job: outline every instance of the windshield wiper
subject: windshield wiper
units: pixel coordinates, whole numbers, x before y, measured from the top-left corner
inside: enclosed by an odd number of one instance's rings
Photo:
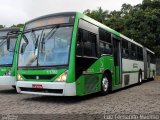
[[[50,32],[48,33],[44,39],[45,40],[48,38],[52,37],[52,34],[53,36],[56,31],[55,29],[56,27],[56,29],[59,28],[59,25],[55,25],[57,26],[54,26]],[[55,31],[54,31],[54,30],[55,30]]]
[[[37,48],[37,42],[38,44],[39,35],[37,39],[36,38],[35,32],[32,30],[31,32],[33,43],[34,41],[35,49]]]
[[[57,26],[54,26],[50,32],[49,32],[46,36],[44,32],[43,37],[41,43],[41,49],[42,51],[45,43],[45,40],[47,40],[54,35],[57,30],[56,30],[59,26],[60,25],[55,25]]]
[[[24,34],[21,36],[25,39],[24,40],[26,43],[27,45],[29,42],[29,41],[25,34]]]
[[[33,31],[31,32],[33,41],[35,41],[34,44],[35,45],[34,49],[34,53],[35,57],[30,61],[29,66],[33,63],[35,63],[33,62],[37,60],[38,52],[38,47],[39,35],[38,36],[36,39],[36,35],[34,31]]]
[[[38,36],[35,43],[35,49],[39,48],[38,47],[38,46],[39,34]]]

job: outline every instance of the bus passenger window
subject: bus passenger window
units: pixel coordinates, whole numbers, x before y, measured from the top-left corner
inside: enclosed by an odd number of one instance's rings
[[[78,35],[77,46],[77,55],[82,56],[96,57],[97,56],[96,47],[96,35],[92,33],[85,30],[79,29]]]
[[[104,42],[100,41],[99,45],[100,43],[100,53],[103,54],[112,54],[112,45],[108,44]]]
[[[122,41],[122,57],[124,58],[128,58],[129,57],[129,53],[128,42],[126,41]]]
[[[108,32],[105,33],[106,37],[105,35],[106,39],[106,42],[111,44],[111,34]]]
[[[97,35],[93,33],[86,30],[84,30],[80,28],[79,28],[77,40],[76,56],[76,78],[77,78],[84,72],[82,71],[86,71],[89,67],[90,66],[98,59],[96,59],[97,55]]]
[[[136,59],[136,46],[133,44],[131,44],[131,59]]]
[[[141,47],[137,46],[137,59],[141,61],[143,61],[143,51]]]
[[[111,34],[100,28],[99,31],[99,46],[100,54],[112,54],[112,47],[111,38]]]
[[[76,51],[76,55],[81,56],[82,56],[82,51],[83,53],[82,49],[83,50],[82,46],[83,48],[82,35],[82,30],[80,28],[78,31],[77,43],[76,48],[77,46]]]
[[[95,35],[91,33],[87,32],[88,35],[84,35],[83,39],[84,37],[83,41],[84,49],[84,56],[87,56],[96,57],[96,35]],[[83,32],[86,33],[86,31]]]
[[[156,59],[155,54],[154,54],[150,52],[150,56],[151,60],[149,61],[153,64],[156,64]]]

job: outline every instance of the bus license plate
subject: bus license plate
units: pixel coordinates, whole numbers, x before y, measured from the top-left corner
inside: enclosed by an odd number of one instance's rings
[[[41,89],[43,89],[43,86],[40,84],[32,84],[32,88]]]

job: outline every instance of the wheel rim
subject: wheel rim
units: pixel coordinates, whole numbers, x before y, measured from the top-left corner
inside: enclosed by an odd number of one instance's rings
[[[153,73],[153,78],[154,80],[155,76]]]
[[[142,79],[141,74],[139,80],[141,84],[142,80]]]
[[[108,82],[109,82],[107,78],[105,76],[102,81],[102,83],[103,91],[107,91],[108,89]]]

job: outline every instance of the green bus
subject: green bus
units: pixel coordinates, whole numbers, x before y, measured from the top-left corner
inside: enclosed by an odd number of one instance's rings
[[[155,63],[155,53],[145,47],[110,28],[100,23],[81,13],[77,12],[67,12],[65,13],[58,13],[40,17],[32,20],[26,23],[24,29],[20,44],[18,57],[17,78],[17,83],[16,87],[18,93],[35,94],[39,95],[68,96],[81,96],[99,92],[104,95],[114,90],[122,88],[136,83],[140,84],[142,80],[146,80],[151,77],[153,80],[156,74]]]
[[[16,27],[12,28],[6,28],[0,29],[0,85],[10,85],[15,87],[16,83],[15,71],[17,66],[17,57],[18,49],[19,45],[18,45],[19,43],[18,39],[20,40],[20,37],[18,38],[18,35],[20,35],[20,29]]]

